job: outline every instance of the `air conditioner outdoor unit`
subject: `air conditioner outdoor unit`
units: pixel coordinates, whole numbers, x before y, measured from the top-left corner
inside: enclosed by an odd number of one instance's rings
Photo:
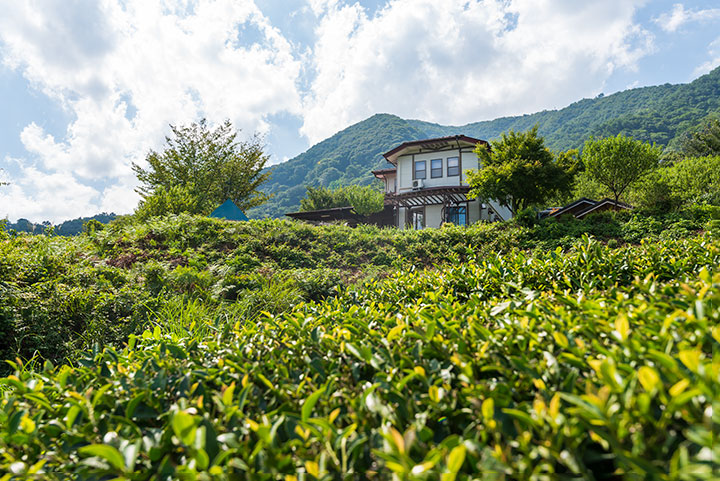
[[[422,189],[424,186],[424,180],[422,179],[415,179],[417,180],[413,180],[412,189],[415,190]]]

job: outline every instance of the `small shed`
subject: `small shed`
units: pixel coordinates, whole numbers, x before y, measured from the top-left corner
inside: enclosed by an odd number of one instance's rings
[[[235,221],[249,221],[248,217],[244,213],[232,200],[228,199],[211,213],[210,217],[223,219]]]

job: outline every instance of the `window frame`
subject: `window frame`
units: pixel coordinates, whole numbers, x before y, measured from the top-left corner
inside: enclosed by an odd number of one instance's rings
[[[447,157],[447,176],[450,177],[460,176],[460,160],[459,156],[455,156],[451,157]],[[450,163],[451,159],[456,160],[454,161],[458,164],[457,165],[452,167],[453,169],[457,169],[456,173],[451,173],[451,167]]]
[[[443,176],[443,161],[442,157],[437,159],[431,159],[430,162],[430,167],[431,178],[442,178]],[[432,167],[435,162],[439,162],[439,167]]]
[[[421,180],[419,179],[425,180],[427,177],[427,161],[425,160],[415,160],[413,166],[413,180]],[[419,163],[422,163],[424,168],[421,170],[417,169]],[[418,176],[418,172],[422,172],[424,176],[420,177]]]
[[[425,206],[416,206],[408,209],[408,222],[410,229],[415,230],[421,230],[426,228],[426,215]]]
[[[447,208],[450,211],[455,211],[453,212],[447,212],[445,222],[451,223],[455,225],[461,225],[463,226],[467,225],[467,220],[468,210],[467,206],[458,205],[460,206],[451,206]],[[464,222],[460,224],[460,218],[462,215]]]

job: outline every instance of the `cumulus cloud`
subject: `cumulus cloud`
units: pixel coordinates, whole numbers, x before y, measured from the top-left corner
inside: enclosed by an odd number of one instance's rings
[[[538,0],[480,0],[461,2],[450,0],[393,0],[371,17],[359,4],[320,3],[322,13],[312,59],[315,76],[304,100],[304,121],[302,132],[313,142],[323,139],[343,125],[358,121],[376,112],[391,112],[401,116],[446,123],[462,123],[559,106],[601,90],[604,80],[618,68],[634,69],[638,59],[653,50],[653,35],[632,21],[635,10],[643,1],[609,0],[602,2],[581,2]]]
[[[63,138],[54,138],[35,122],[26,126],[21,135],[22,144],[48,175],[70,176],[88,184],[101,179],[116,186],[132,162],[141,162],[148,150],[161,144],[170,123],[183,124],[204,117],[214,120],[230,119],[249,136],[253,132],[266,133],[270,127],[268,117],[279,112],[300,113],[300,96],[295,85],[302,65],[293,56],[292,46],[251,1],[201,0],[194,2],[168,2],[160,0],[79,0],[6,2],[0,7],[0,53],[5,66],[20,71],[34,87],[61,104],[74,117]],[[103,194],[95,190],[93,209],[67,209],[65,216],[85,214],[100,207],[101,198],[118,198],[118,186]],[[26,204],[39,200],[28,197]],[[21,190],[19,186],[12,191],[17,195]]]
[[[556,107],[602,91],[604,82],[616,69],[633,69],[640,58],[653,50],[653,36],[632,20],[635,12],[646,0],[607,0],[601,3],[565,0],[391,0],[371,12],[354,0],[309,0],[299,9],[318,21],[313,38],[302,45],[290,42],[291,32],[281,32],[251,0],[28,0],[0,3],[0,57],[5,67],[22,73],[29,83],[62,106],[72,119],[63,135],[46,132],[42,118],[25,126],[19,138],[29,155],[11,187],[0,190],[0,204],[22,216],[57,220],[104,211],[127,212],[137,203],[130,163],[142,161],[149,148],[160,148],[169,123],[184,124],[202,117],[219,120],[228,118],[247,134],[272,132],[278,119],[302,118],[301,134],[313,143],[377,112],[388,112],[411,118],[456,124]]]
[[[71,173],[46,173],[34,166],[21,165],[20,175],[14,177],[9,185],[0,188],[0,218],[16,219],[22,217],[32,220],[49,220],[58,221],[68,219],[68,212],[87,212],[87,206],[95,204],[99,198],[98,193],[94,188],[81,184]]]
[[[705,74],[709,72],[720,65],[720,36],[713,41],[709,44],[708,48],[708,52],[709,60],[700,65],[694,72],[695,75],[701,75]]]
[[[720,18],[720,8],[686,10],[683,4],[678,3],[673,5],[672,11],[667,13],[662,14],[653,20],[663,29],[668,32],[675,32],[682,26],[689,23],[708,21]]]

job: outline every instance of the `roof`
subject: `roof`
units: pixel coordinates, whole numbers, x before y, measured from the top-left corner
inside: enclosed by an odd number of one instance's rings
[[[608,198],[604,198],[596,203],[592,206],[574,215],[576,218],[581,219],[590,214],[597,211],[602,210],[611,209],[618,210],[622,209],[627,210],[634,208],[631,205]]]
[[[596,205],[597,201],[587,198],[583,197],[563,207],[553,211],[547,215],[550,217],[558,217],[564,214],[571,213],[575,215],[576,214],[588,208],[590,208]],[[573,210],[577,210],[579,212],[573,212]]]
[[[293,219],[316,223],[324,223],[336,221],[342,221],[354,226],[361,223],[366,224],[372,224],[381,226],[394,224],[394,211],[392,205],[386,204],[382,211],[366,216],[358,214],[349,206],[324,209],[309,211],[285,213],[285,215]]]
[[[431,151],[434,150],[440,150],[449,146],[464,144],[464,147],[474,146],[481,142],[489,148],[489,142],[463,135],[450,136],[405,142],[382,155],[387,161],[394,165],[397,165],[397,158],[401,155],[403,151],[414,148],[426,149]]]
[[[335,218],[339,219],[344,218],[351,218],[357,215],[353,211],[353,207],[349,206],[339,207],[307,211],[302,211],[287,213],[285,215],[292,218],[303,219],[312,218],[313,220],[318,219],[316,220],[327,218]]]
[[[379,169],[371,171],[371,172],[374,176],[379,178],[390,174],[396,174],[397,170],[396,168],[387,168],[383,169]]]
[[[229,199],[215,209],[210,215],[210,217],[223,219],[235,221],[245,221],[249,220],[248,218],[236,204],[231,200]]]

